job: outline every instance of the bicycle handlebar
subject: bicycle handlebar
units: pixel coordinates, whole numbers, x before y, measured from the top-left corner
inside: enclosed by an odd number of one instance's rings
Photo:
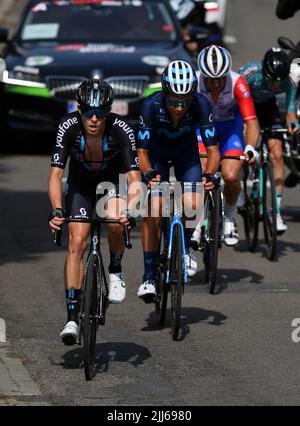
[[[111,224],[120,224],[119,219],[113,219],[99,218],[93,219],[85,218],[87,219],[81,218],[72,218],[68,217],[70,218],[65,218],[64,223],[88,223],[94,225],[98,225],[102,223]],[[126,248],[131,249],[132,245],[130,241],[130,230],[129,230],[127,225],[123,225],[124,227],[124,236],[125,244]],[[53,237],[53,241],[55,245],[61,246],[61,242],[62,230],[60,229],[59,231],[55,231]]]
[[[260,134],[263,135],[265,133],[288,133],[288,128],[277,128],[267,127],[260,130]],[[292,123],[291,126],[293,128],[296,126]]]

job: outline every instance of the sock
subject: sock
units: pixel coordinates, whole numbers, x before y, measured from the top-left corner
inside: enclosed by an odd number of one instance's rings
[[[122,272],[121,261],[124,253],[116,255],[110,251],[110,264],[108,270],[109,268],[109,273],[118,273]]]
[[[143,277],[143,281],[151,280],[155,280],[155,271],[157,256],[157,252],[155,251],[151,251],[153,252],[144,252],[144,270],[145,272]]]
[[[282,197],[282,193],[276,192],[276,196],[277,208],[277,213],[280,213],[281,207]]]
[[[66,295],[66,302],[68,318],[68,321],[73,321],[77,323],[79,322],[78,315],[80,307],[80,300],[81,290],[71,289],[67,289],[65,293]]]
[[[224,212],[225,218],[229,221],[233,222],[234,221],[235,205],[235,204],[233,205],[229,204],[226,200],[225,205]]]
[[[190,248],[191,244],[191,239],[194,232],[195,228],[185,228],[184,230],[185,246],[186,250],[188,250]]]

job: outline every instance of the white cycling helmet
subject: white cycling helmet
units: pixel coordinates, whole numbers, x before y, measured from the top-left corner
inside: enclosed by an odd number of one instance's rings
[[[205,77],[214,78],[219,78],[224,76],[230,72],[232,64],[231,56],[228,51],[224,48],[216,45],[211,45],[201,50],[198,56],[198,67],[200,71]]]
[[[193,69],[190,64],[184,61],[180,60],[175,60],[168,65],[164,70],[162,74],[162,85],[164,94],[169,95],[181,96],[190,95],[195,93],[197,88],[197,78],[195,73]]]

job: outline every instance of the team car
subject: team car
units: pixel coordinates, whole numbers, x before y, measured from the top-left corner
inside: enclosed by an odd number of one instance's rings
[[[94,77],[103,78],[111,84],[115,93],[113,111],[136,123],[143,98],[159,88],[161,73],[165,66],[173,59],[192,61],[191,57],[183,39],[179,22],[167,0],[69,0],[35,1],[31,0],[27,4],[21,17],[17,31],[9,41],[6,28],[0,28],[0,42],[5,43],[0,60],[0,77],[1,119],[6,127],[23,131],[54,131],[61,116],[76,109],[74,95],[77,87],[85,79]]]

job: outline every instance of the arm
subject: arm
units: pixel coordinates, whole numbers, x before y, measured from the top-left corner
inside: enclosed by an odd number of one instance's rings
[[[138,156],[140,167],[141,172],[144,174],[147,170],[151,169],[151,164],[149,158],[149,154],[148,156],[149,151],[148,149],[144,149],[140,148],[139,150],[138,148]]]
[[[293,84],[289,82],[287,83],[286,96],[286,122],[290,133],[293,134],[299,131],[299,124],[296,113],[296,105],[297,89],[292,85]],[[291,126],[292,122],[295,126],[293,129]]]
[[[62,178],[64,170],[60,168],[56,167],[51,167],[48,185],[48,192],[52,209],[62,209]],[[49,220],[49,226],[51,227],[52,231],[59,230],[64,220],[63,218],[55,217],[51,220]]]
[[[207,156],[208,156],[207,160],[206,173],[214,175],[217,171],[220,163],[220,154],[218,146],[211,146],[206,148],[207,152]]]
[[[136,210],[136,206],[137,206],[141,198],[141,191],[142,193],[141,184],[141,179],[140,172],[138,171],[128,171],[127,174],[128,191],[127,196],[128,196],[127,201],[127,208],[130,210]]]

